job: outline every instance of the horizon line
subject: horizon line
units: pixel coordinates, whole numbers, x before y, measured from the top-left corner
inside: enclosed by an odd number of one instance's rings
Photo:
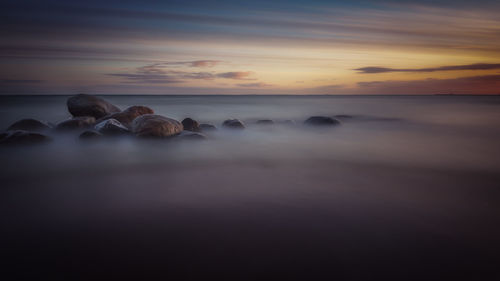
[[[457,94],[451,93],[449,94],[89,94],[87,95],[102,96],[354,96],[368,97],[371,96],[500,96],[500,93],[494,94]],[[86,93],[60,94],[25,94],[21,93],[17,94],[4,94],[0,93],[0,96],[4,97],[21,96],[71,96],[79,94],[88,94]]]

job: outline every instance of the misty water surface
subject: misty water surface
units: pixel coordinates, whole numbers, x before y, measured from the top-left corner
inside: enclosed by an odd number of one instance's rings
[[[26,277],[62,279],[169,277],[190,279],[208,276],[236,280],[330,278],[360,280],[388,277],[417,280],[463,276],[499,276],[497,253],[500,248],[500,191],[500,97],[438,96],[416,97],[245,96],[110,96],[105,98],[123,109],[131,105],[147,105],[159,114],[180,120],[187,117],[218,126],[219,130],[208,132],[206,141],[158,141],[115,138],[83,144],[75,134],[52,134],[54,141],[47,145],[28,147],[2,147],[0,156],[2,239],[4,255],[8,256],[7,270]],[[0,127],[5,128],[20,118],[34,118],[56,123],[70,117],[65,105],[66,97],[55,96],[0,97]],[[350,115],[339,118],[343,125],[332,128],[308,128],[301,123],[311,115]],[[240,118],[248,127],[241,131],[223,130],[219,125],[227,118]],[[254,124],[260,119],[273,119],[275,124],[266,126]]]

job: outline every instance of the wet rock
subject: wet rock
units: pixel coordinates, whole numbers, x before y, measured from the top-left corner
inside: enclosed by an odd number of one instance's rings
[[[56,130],[61,131],[65,131],[83,129],[90,127],[95,123],[95,118],[93,117],[85,116],[83,117],[75,117],[71,119],[58,123],[56,127]]]
[[[188,131],[184,130],[186,131],[182,131],[178,136],[177,134],[176,139],[197,140],[206,140],[207,138],[204,134],[196,132]]]
[[[99,138],[103,136],[102,134],[96,131],[93,131],[90,130],[82,132],[79,136],[80,139],[84,139],[86,140],[91,139],[95,139]]]
[[[115,112],[120,112],[121,110],[117,107],[108,102],[101,98],[95,96],[84,94],[78,94],[78,95],[71,97],[67,101],[67,106],[69,111],[74,117],[87,116],[91,116],[98,119]]]
[[[42,132],[51,129],[51,127],[47,123],[34,119],[22,119],[12,124],[7,130],[20,130],[36,132]]]
[[[104,135],[122,135],[129,134],[130,130],[119,122],[118,120],[114,119],[109,119],[102,121],[93,127],[95,130]]]
[[[304,124],[308,125],[317,126],[333,126],[338,125],[341,123],[339,121],[335,119],[330,117],[320,116],[312,116],[305,121]]]
[[[202,131],[209,131],[216,130],[217,128],[217,127],[211,124],[210,124],[203,123],[199,125],[199,126]]]
[[[234,129],[244,129],[245,127],[243,122],[237,119],[227,119],[229,120],[225,120],[222,125],[224,127]]]
[[[259,120],[255,123],[257,124],[262,125],[270,125],[274,124],[274,121],[269,119],[261,119],[263,120]]]
[[[34,144],[38,144],[45,143],[51,141],[51,138],[45,135],[39,133],[26,131],[22,130],[16,130],[12,131],[8,131],[4,133],[0,134],[0,144],[5,145],[17,145]]]
[[[161,138],[170,137],[178,134],[183,131],[183,127],[181,123],[176,120],[159,115],[149,114],[138,116],[132,123],[132,130],[135,135],[139,137],[144,137]]]
[[[186,119],[182,120],[182,124],[184,128],[184,130],[196,132],[200,132],[201,131],[199,123],[197,121],[190,118],[184,118]]]
[[[105,120],[111,119],[115,119],[121,123],[123,125],[129,128],[130,128],[132,123],[134,119],[142,115],[149,114],[154,114],[154,112],[151,108],[144,106],[131,106],[121,112],[113,113],[104,117],[100,118],[97,122],[98,123]]]

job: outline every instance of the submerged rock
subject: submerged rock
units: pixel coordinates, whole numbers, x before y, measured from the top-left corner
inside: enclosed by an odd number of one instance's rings
[[[184,130],[196,132],[200,132],[201,131],[199,123],[197,121],[190,118],[184,118],[186,119],[182,120],[182,123]]]
[[[225,120],[222,125],[223,127],[235,129],[244,129],[245,127],[245,126],[242,121],[241,121],[237,119],[227,119],[229,120]]]
[[[270,125],[274,124],[274,121],[269,119],[261,119],[263,120],[259,120],[255,123],[257,124],[262,125]]]
[[[347,115],[341,114],[343,115],[335,115],[334,117],[338,119],[347,121],[366,122],[386,122],[403,121],[403,120],[399,118],[389,117],[373,116],[367,115]]]
[[[285,120],[282,122],[283,124],[293,126],[291,125],[296,125],[296,122],[293,120],[287,119],[289,120]]]
[[[340,114],[339,115],[335,115],[334,117],[340,119],[350,119],[354,117],[352,115]]]
[[[308,125],[317,126],[333,126],[338,125],[341,123],[339,121],[335,119],[330,117],[320,116],[313,116],[304,121],[304,124]]]
[[[58,123],[56,127],[56,130],[63,131],[75,130],[88,128],[88,127],[92,126],[95,122],[95,118],[93,117],[86,116],[82,117],[75,117],[71,119]]]
[[[98,119],[115,112],[120,112],[121,110],[117,107],[101,98],[95,96],[84,94],[78,94],[78,95],[71,97],[67,100],[67,106],[69,111],[74,117],[87,116],[91,116]]]
[[[175,139],[179,139],[196,140],[206,140],[207,138],[204,134],[196,132],[188,131],[184,130],[186,131],[183,131],[175,137],[177,138]]]
[[[93,131],[90,130],[82,132],[79,136],[80,139],[86,139],[84,140],[90,139],[94,139],[99,138],[103,136],[102,134],[96,131]]]
[[[135,135],[139,137],[144,137],[161,138],[170,137],[178,134],[182,132],[183,128],[182,124],[176,120],[159,115],[149,114],[138,116],[132,123],[132,130]]]
[[[123,125],[129,128],[130,128],[132,123],[134,119],[142,115],[149,114],[154,114],[154,112],[151,108],[144,106],[131,106],[121,112],[113,113],[109,115],[103,117],[96,121],[99,123],[102,121],[110,119],[115,119],[121,123]]]
[[[12,124],[7,130],[20,130],[36,132],[40,132],[45,131],[51,129],[51,127],[47,123],[34,119],[22,119]]]
[[[21,130],[15,130],[13,131],[8,131],[4,133],[0,134],[0,144],[7,145],[36,144],[45,143],[51,141],[51,138],[45,135],[38,133]]]
[[[270,125],[274,124],[274,121],[270,119],[263,119],[261,120],[257,120],[257,122],[256,123],[260,125]]]
[[[200,129],[203,131],[207,131],[216,130],[217,128],[217,127],[211,124],[210,124],[203,123],[199,125]]]
[[[94,129],[100,133],[106,135],[120,135],[129,134],[130,130],[119,122],[118,120],[114,119],[108,119],[101,122],[94,126]]]

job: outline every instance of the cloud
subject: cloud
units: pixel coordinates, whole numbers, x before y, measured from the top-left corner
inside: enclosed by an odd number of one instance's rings
[[[450,66],[443,66],[431,68],[390,68],[373,66],[354,69],[359,73],[368,74],[380,73],[395,72],[429,72],[444,71],[467,70],[487,70],[500,69],[500,64],[479,63],[475,64],[462,65]]]
[[[146,83],[157,84],[178,83],[183,81],[179,80],[175,77],[163,74],[144,74],[140,73],[136,74],[122,73],[112,73],[106,75],[123,78],[124,79],[124,83]]]
[[[179,70],[174,66],[181,64],[196,67],[210,67],[219,61],[202,60],[202,61],[155,63],[139,67],[138,67],[131,73],[110,73],[106,75],[123,78],[125,83],[152,83],[157,84],[166,83],[179,83],[191,80],[212,80],[220,78],[239,80],[256,80],[248,77],[254,72],[226,72],[220,73],[203,71],[197,72]]]
[[[230,79],[243,80],[254,80],[256,79],[246,78],[252,74],[252,72],[226,72],[224,73],[220,73],[216,75],[217,77]]]
[[[400,81],[381,81],[361,82],[357,83],[358,87],[352,91],[358,94],[448,94],[452,93],[457,94],[500,94],[500,75],[486,75],[482,76],[463,77],[448,79],[431,79]]]
[[[181,66],[196,67],[205,68],[209,68],[213,67],[222,62],[223,61],[213,60],[199,60],[195,61],[189,61],[167,62],[163,62],[150,64],[142,67],[138,68],[140,71],[157,72],[161,72],[163,68],[167,68]]]
[[[325,6],[317,2],[308,4],[308,10],[292,5],[275,4],[266,14],[259,11],[258,6],[218,4],[212,1],[205,1],[208,9],[201,13],[192,8],[198,5],[188,3],[168,5],[147,1],[141,5],[141,9],[125,3],[118,8],[93,1],[82,3],[63,1],[59,3],[53,1],[49,3],[34,1],[28,5],[22,1],[13,2],[0,12],[9,28],[4,28],[0,33],[11,43],[18,38],[40,38],[42,44],[54,39],[77,42],[82,46],[89,46],[89,41],[95,42],[133,38],[140,39],[192,39],[197,42],[209,39],[218,41],[222,38],[238,41],[252,42],[258,39],[285,39],[292,40],[296,43],[312,43],[319,39],[327,39],[324,43],[337,44],[341,42],[363,45],[406,46],[412,49],[421,46],[440,46],[447,49],[487,49],[491,51],[498,51],[498,25],[497,8],[489,8],[482,0],[480,4],[470,5],[469,9],[459,9],[457,3],[466,1],[454,1],[452,5],[429,8],[429,2],[403,6],[390,4],[385,1],[369,6],[345,7],[334,2]],[[22,40],[28,47],[34,44]],[[219,8],[225,9],[226,13],[220,13]],[[52,46],[60,46],[57,41]],[[208,26],[211,32],[206,32]]]
[[[199,61],[195,61],[189,62],[189,63],[191,67],[213,67],[221,62],[222,61],[212,60],[197,60]]]
[[[215,77],[213,73],[205,72],[178,72],[178,74],[181,78],[186,79],[196,79],[209,80],[213,80]]]
[[[194,61],[187,61],[169,62],[165,62],[157,63],[149,65],[149,67],[153,67],[160,68],[164,67],[181,66],[196,67],[205,68],[209,68],[213,67],[222,62],[223,61],[213,60],[198,60]]]
[[[0,84],[38,84],[43,82],[43,80],[22,79],[0,79]]]
[[[500,94],[500,73],[493,75],[488,75],[443,79],[432,79],[432,78],[417,80],[408,80],[398,81],[394,80],[376,81],[358,82],[354,88],[346,85],[336,84],[323,86],[319,87],[302,89],[299,93],[308,94],[335,95],[335,94],[358,95],[421,95],[444,94],[458,94],[475,95],[479,94],[490,95]]]
[[[173,71],[163,71],[159,73],[155,72],[145,73],[111,73],[106,75],[120,77],[126,80],[125,82],[130,83],[178,83],[185,82],[185,80],[195,79],[208,80],[212,80],[216,77],[213,73],[205,72],[195,72]]]
[[[243,87],[254,88],[268,87],[273,85],[265,83],[258,82],[256,83],[249,83],[237,84],[237,86]]]

